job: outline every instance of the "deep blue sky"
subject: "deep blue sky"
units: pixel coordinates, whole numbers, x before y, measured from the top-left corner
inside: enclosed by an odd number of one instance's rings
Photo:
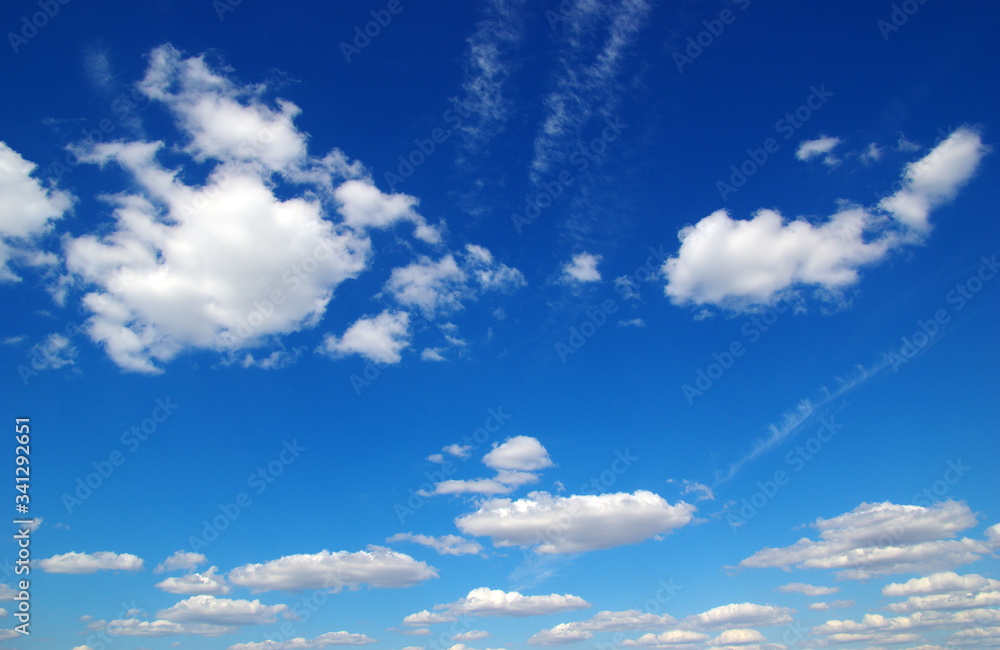
[[[4,301],[2,404],[7,418],[31,417],[31,640],[15,632],[17,601],[1,602],[0,637],[8,647],[301,649],[369,643],[379,648],[520,648],[543,645],[684,648],[944,647],[1000,644],[998,441],[997,138],[998,8],[991,3],[846,2],[812,5],[724,2],[482,0],[450,7],[400,0],[302,7],[260,2],[43,3],[20,1],[4,4],[0,169],[0,292]]]

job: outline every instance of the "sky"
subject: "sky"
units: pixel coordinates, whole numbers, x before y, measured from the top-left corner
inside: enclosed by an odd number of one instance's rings
[[[733,0],[477,0],[445,6],[410,0],[296,4],[230,0],[87,3],[70,0],[15,0],[1,7],[0,294],[4,302],[0,384],[11,522],[0,577],[0,648],[307,650],[353,645],[389,650],[588,649],[752,650],[1000,647],[1000,449],[998,153],[1000,6],[923,0],[794,4]]]

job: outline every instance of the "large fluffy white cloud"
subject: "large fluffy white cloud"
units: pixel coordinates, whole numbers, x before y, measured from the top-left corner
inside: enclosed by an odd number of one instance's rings
[[[438,576],[436,569],[407,555],[380,546],[369,546],[366,551],[352,552],[343,551],[331,552],[324,550],[318,553],[290,555],[262,564],[250,564],[234,569],[226,575],[231,584],[249,588],[255,591],[319,589],[324,588],[332,590],[364,584],[386,588],[411,586]]]
[[[791,546],[780,548],[765,548],[739,563],[743,567],[768,567],[822,569],[836,570],[839,578],[866,580],[876,576],[916,571],[925,573],[947,569],[974,561],[992,550],[988,543],[968,538],[952,539],[957,533],[976,524],[975,516],[964,502],[950,500],[930,506],[899,505],[890,503],[864,503],[848,513],[829,519],[817,519],[813,526],[820,531],[820,540],[803,538]]]
[[[808,221],[802,218],[788,221],[777,210],[761,209],[749,220],[735,220],[723,209],[679,230],[680,250],[662,265],[666,294],[675,304],[714,305],[736,310],[749,310],[773,303],[805,287],[828,299],[838,297],[847,288],[858,282],[861,269],[884,259],[889,252],[909,243],[920,241],[929,229],[929,210],[954,198],[959,188],[971,178],[989,147],[983,146],[979,134],[968,128],[959,128],[923,158],[905,167],[901,189],[872,208],[859,206],[843,207],[827,219]],[[803,155],[819,151],[831,143],[825,142],[808,147]]]
[[[0,281],[16,281],[21,278],[9,267],[11,261],[35,265],[53,263],[55,258],[38,250],[36,238],[52,229],[54,221],[63,217],[73,204],[73,197],[66,192],[44,187],[37,179],[31,177],[37,166],[26,160],[4,142],[0,142]]]
[[[666,534],[689,523],[696,508],[682,501],[672,505],[660,496],[648,491],[640,490],[633,493],[620,493],[593,495],[554,496],[546,492],[533,492],[520,500],[493,499],[483,502],[477,511],[456,518],[456,525],[466,534],[491,537],[496,547],[531,546],[540,554],[575,553],[641,542],[650,537]]]
[[[86,553],[70,552],[37,561],[37,566],[47,573],[85,574],[94,573],[100,570],[131,571],[137,571],[143,569],[143,559],[128,553],[120,554],[112,552],[98,552],[90,554]]]

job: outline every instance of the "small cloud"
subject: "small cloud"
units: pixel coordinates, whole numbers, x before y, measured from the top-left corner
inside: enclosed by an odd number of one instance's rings
[[[642,318],[634,318],[634,319],[619,321],[618,325],[624,327],[635,327],[640,328],[645,327],[646,323]]]
[[[823,156],[823,163],[827,165],[833,165],[840,161],[830,154],[834,148],[842,142],[839,138],[822,136],[817,139],[802,141],[796,153],[796,159],[803,161],[808,161],[819,156]]]
[[[871,142],[868,146],[859,156],[859,157],[863,163],[868,164],[879,160],[882,154],[883,148],[879,147],[875,142]]]
[[[573,256],[570,262],[563,266],[563,273],[561,278],[563,282],[572,283],[583,283],[596,282],[600,280],[601,276],[597,268],[602,256],[584,252]]]
[[[672,479],[668,479],[667,483],[678,485],[683,487],[681,494],[683,495],[692,494],[696,494],[696,501],[707,500],[714,500],[715,496],[711,488],[703,484],[686,479],[679,481]]]
[[[446,348],[425,348],[421,354],[421,359],[425,361],[446,361],[446,358],[440,353]]]
[[[626,300],[637,300],[640,296],[637,286],[634,280],[626,275],[615,278],[614,283],[614,290]]]

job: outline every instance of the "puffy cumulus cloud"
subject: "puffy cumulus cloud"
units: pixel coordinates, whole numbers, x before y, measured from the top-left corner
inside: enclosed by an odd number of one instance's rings
[[[296,197],[280,201],[258,171],[246,167],[216,166],[202,188],[182,185],[175,172],[164,170],[154,158],[162,143],[115,143],[98,145],[82,159],[102,163],[115,161],[134,176],[144,193],[116,195],[108,200],[115,204],[116,228],[103,236],[87,235],[70,239],[66,245],[67,270],[98,289],[84,295],[84,304],[93,314],[86,326],[91,338],[103,344],[114,362],[135,371],[156,372],[154,360],[167,361],[186,348],[229,350],[256,345],[270,337],[314,326],[323,315],[336,285],[364,271],[371,246],[368,239],[326,220],[319,200]]]
[[[893,240],[889,235],[872,238],[867,234],[876,218],[861,208],[848,208],[837,212],[825,222],[816,225],[801,219],[788,223],[776,210],[760,209],[750,221],[732,219],[725,210],[719,210],[695,224],[684,227],[678,235],[682,245],[677,254],[666,261],[662,269],[667,280],[666,295],[676,304],[712,304],[739,310],[775,303],[796,285],[810,285],[826,291],[839,292],[858,281],[860,268],[884,257]]]
[[[372,184],[362,166],[335,149],[320,159],[308,153],[306,136],[293,123],[300,109],[288,101],[268,102],[266,85],[243,85],[231,80],[230,71],[209,65],[203,56],[189,58],[168,45],[154,50],[139,90],[171,112],[182,140],[180,166],[166,168],[161,161],[163,149],[178,150],[161,142],[122,142],[90,144],[76,148],[81,161],[104,166],[115,164],[132,178],[131,190],[103,197],[112,206],[114,222],[97,233],[65,238],[66,277],[62,283],[84,289],[83,304],[90,314],[85,331],[121,368],[150,373],[186,350],[209,350],[229,353],[273,342],[279,336],[314,327],[324,316],[338,286],[367,270],[373,253],[369,230],[410,223],[417,239],[437,245],[442,233],[416,211],[417,199],[403,194],[384,194]],[[191,165],[206,165],[204,180],[193,184],[184,180]]]
[[[925,630],[942,629],[950,630],[967,629],[977,626],[996,625],[1000,620],[1000,609],[976,609],[956,612],[936,612],[932,611],[918,612],[908,616],[888,617],[877,614],[866,614],[860,621],[846,620],[830,620],[810,630],[813,635],[827,638],[819,640],[819,645],[830,645],[863,642],[885,644],[895,642],[909,642],[920,641],[917,633]]]
[[[483,457],[482,462],[489,467],[499,470],[533,471],[549,467],[553,465],[546,449],[536,438],[522,435],[509,438],[499,445],[494,445],[493,449]]]
[[[759,631],[745,628],[728,629],[707,643],[711,646],[742,645],[753,643],[761,643],[766,642],[766,638]]]
[[[481,587],[472,590],[464,597],[450,604],[434,606],[438,610],[442,610],[452,617],[467,615],[484,617],[491,616],[508,616],[521,617],[550,614],[587,608],[591,605],[580,597],[568,594],[561,595],[557,594],[526,596],[516,591],[509,592]]]
[[[470,630],[472,631],[457,634],[452,637],[452,640],[458,642],[463,642],[477,640],[491,636],[489,632],[480,630]]]
[[[749,626],[762,627],[784,625],[792,622],[792,615],[797,611],[790,608],[744,602],[719,606],[702,613],[685,618],[684,623],[697,629],[725,629],[744,628]]]
[[[258,600],[251,601],[236,599],[219,598],[208,595],[197,595],[182,601],[170,607],[157,612],[156,619],[179,623],[198,623],[223,626],[235,626],[274,623],[278,614],[288,618],[295,618],[290,609],[286,604],[264,605]]]
[[[804,288],[813,290],[821,299],[839,299],[845,290],[859,282],[861,268],[880,262],[893,250],[920,241],[930,228],[928,219],[930,210],[954,198],[959,188],[971,178],[988,149],[975,131],[961,127],[920,160],[910,164],[904,170],[901,189],[872,208],[846,205],[825,220],[811,221],[800,218],[788,222],[775,210],[761,209],[749,220],[735,220],[723,209],[679,230],[680,248],[660,269],[666,280],[665,293],[675,305],[713,305],[739,311],[748,311],[772,304]]]
[[[169,593],[191,595],[219,595],[228,593],[230,589],[225,580],[224,576],[217,575],[217,567],[213,566],[203,573],[191,573],[181,577],[170,577],[156,584],[156,587]]]
[[[153,570],[154,575],[179,570],[188,570],[193,569],[207,561],[206,556],[200,553],[188,552],[179,550],[166,559]]]
[[[351,179],[340,185],[334,192],[334,196],[339,205],[338,211],[343,217],[345,224],[359,230],[370,228],[387,228],[401,221],[412,222],[415,227],[415,236],[429,243],[436,244],[441,242],[441,232],[427,224],[424,218],[414,210],[418,202],[416,198],[403,194],[386,195],[368,181]]]
[[[427,318],[433,318],[439,313],[449,313],[462,309],[463,303],[475,299],[484,291],[511,291],[525,284],[522,272],[495,261],[489,250],[479,246],[467,245],[464,252],[454,255],[449,253],[437,261],[425,256],[413,263],[393,270],[383,292],[405,307],[419,309]]]
[[[146,637],[150,638],[192,634],[210,637],[216,637],[235,632],[238,628],[228,625],[219,625],[200,623],[179,623],[163,620],[146,621],[135,618],[90,621],[87,625],[87,629],[99,632],[105,632],[110,636]]]
[[[405,312],[392,312],[385,310],[377,316],[359,319],[349,327],[341,337],[328,333],[318,351],[336,357],[357,354],[376,362],[385,363],[397,363],[401,361],[401,351],[410,345],[409,314]]]
[[[696,508],[682,501],[672,505],[660,496],[648,491],[640,490],[633,493],[618,493],[595,495],[554,496],[546,492],[532,492],[525,498],[514,501],[507,499],[493,499],[483,502],[477,511],[459,517],[454,521],[461,531],[474,536],[489,536],[496,547],[533,546],[538,553],[575,553],[641,542],[650,537],[666,534],[689,523]]]
[[[986,627],[977,627],[964,629],[957,631],[949,636],[947,642],[949,647],[963,646],[984,647],[993,647],[1000,646],[1000,626],[990,626]]]
[[[680,646],[685,647],[690,647],[690,644],[700,643],[709,639],[709,635],[699,632],[684,630],[672,630],[658,634],[648,633],[636,639],[626,639],[621,644],[626,647],[638,647],[669,648]]]
[[[315,650],[334,646],[351,645],[355,646],[376,643],[377,640],[362,634],[354,634],[343,631],[325,633],[312,639],[300,637],[294,638],[284,641],[267,640],[262,642],[240,643],[229,646],[228,650]]]
[[[789,583],[778,587],[778,591],[784,593],[797,593],[809,596],[818,596],[827,595],[839,592],[841,588],[835,587],[824,587],[811,585],[803,583]]]
[[[570,261],[563,266],[561,279],[565,282],[576,283],[587,283],[600,281],[601,276],[597,268],[598,263],[602,260],[602,256],[584,252],[573,256]]]
[[[812,140],[802,141],[799,146],[795,154],[797,159],[803,161],[808,161],[817,157],[823,157],[824,164],[831,165],[839,161],[831,155],[832,150],[842,142],[840,138],[826,136],[822,136]]]
[[[74,552],[70,552],[37,561],[37,566],[47,573],[86,574],[94,573],[100,570],[133,571],[140,571],[143,567],[143,559],[131,554],[119,554],[112,552],[98,552],[91,554]]]
[[[394,535],[386,540],[387,543],[406,541],[412,542],[433,548],[441,555],[454,555],[477,554],[483,550],[481,545],[473,540],[468,540],[462,537],[454,535],[447,535],[438,537],[416,534],[409,532]]]
[[[591,618],[584,621],[559,624],[552,628],[540,631],[528,639],[527,644],[546,646],[561,645],[592,638],[595,632],[636,630],[661,628],[676,623],[674,618],[668,615],[657,615],[637,610],[627,610],[623,611],[601,611]]]
[[[986,590],[1000,590],[1000,581],[984,577],[977,574],[960,575],[953,572],[940,572],[928,576],[912,579],[904,583],[891,583],[882,588],[882,595],[888,597],[902,597],[906,596],[939,594],[959,591],[966,592],[980,592]]]
[[[249,588],[255,591],[282,590],[290,591],[327,588],[333,590],[346,586],[370,585],[375,587],[388,588],[411,586],[438,576],[436,569],[407,555],[380,546],[369,546],[366,551],[352,552],[343,551],[331,552],[324,550],[318,553],[290,555],[262,564],[250,564],[234,569],[226,575],[231,584]]]
[[[976,524],[975,516],[964,502],[949,500],[929,507],[883,503],[863,503],[851,512],[829,519],[817,519],[813,526],[820,531],[820,540],[801,539],[792,546],[781,548],[765,548],[739,563],[741,567],[767,567],[824,569],[837,570],[837,578],[866,580],[876,576],[900,573],[939,571],[972,562],[991,550],[988,544],[968,538],[951,539],[955,534]]]
[[[4,142],[0,141],[0,282],[20,281],[20,277],[10,267],[11,261],[31,265],[47,265],[55,262],[55,258],[42,252],[38,247],[37,239],[52,229],[54,222],[62,218],[72,207],[74,198],[68,193],[51,188],[45,188],[32,175],[38,166],[26,160]]]
[[[811,610],[818,611],[827,611],[832,608],[848,608],[856,606],[856,602],[853,600],[836,600],[828,603],[824,602],[810,603],[807,607]]]
[[[921,233],[930,229],[929,214],[932,209],[954,199],[959,189],[972,178],[983,156],[991,150],[983,144],[979,133],[967,126],[956,130],[940,143],[926,156],[907,165],[903,174],[903,186],[894,194],[885,198],[879,203],[879,207],[889,212],[903,224]]]

